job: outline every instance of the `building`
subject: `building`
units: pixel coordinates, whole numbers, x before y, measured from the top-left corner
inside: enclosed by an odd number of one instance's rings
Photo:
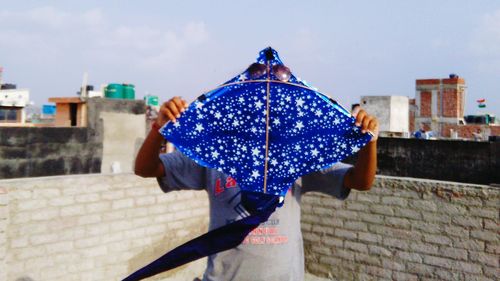
[[[380,128],[379,128],[381,136],[409,136],[409,98],[405,96],[361,96],[361,106],[368,112],[373,115],[379,120]]]
[[[83,127],[87,126],[87,105],[85,101],[78,97],[53,97],[49,98],[49,102],[52,102],[56,104],[55,125],[57,127]]]
[[[434,136],[446,138],[461,138],[481,140],[487,140],[489,136],[496,135],[500,135],[500,126],[494,123],[472,124],[464,120],[464,113],[466,89],[467,87],[464,79],[454,74],[450,74],[449,78],[437,79],[417,79],[415,98],[409,101],[410,107],[410,131],[413,132],[419,130],[432,131]]]
[[[0,90],[0,126],[24,126],[26,123],[26,115],[25,108],[29,103],[29,89],[16,89],[15,84],[10,87],[2,87]]]
[[[414,126],[413,130],[423,129],[426,131],[432,131],[441,136],[450,136],[449,128],[460,124],[464,124],[464,106],[466,89],[465,80],[456,75],[452,74],[448,78],[442,79],[420,79],[416,80],[416,86],[414,116]]]

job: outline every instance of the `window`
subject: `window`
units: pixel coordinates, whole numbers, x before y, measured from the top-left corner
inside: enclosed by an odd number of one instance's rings
[[[7,122],[17,122],[18,118],[18,113],[19,109],[14,108],[3,107],[5,108],[0,108],[0,122],[6,123]]]

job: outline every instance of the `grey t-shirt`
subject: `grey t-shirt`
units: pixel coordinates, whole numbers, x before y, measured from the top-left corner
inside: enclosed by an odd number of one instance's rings
[[[301,194],[308,191],[317,191],[332,195],[342,200],[347,198],[350,190],[342,186],[344,175],[351,166],[343,163],[339,163],[326,170],[305,176],[295,182],[286,195],[284,205],[276,210],[267,221],[263,223],[248,235],[242,244],[232,249],[209,256],[207,267],[203,279],[205,281],[262,281],[266,280],[287,281],[300,281],[304,279],[304,264],[303,243],[300,225],[300,202]],[[163,192],[188,189],[195,190],[206,190],[210,201],[210,219],[209,230],[217,228],[242,218],[247,214],[240,202],[240,190],[235,180],[231,177],[216,170],[203,167],[199,165],[177,151],[159,156],[165,168],[165,176],[157,179]]]

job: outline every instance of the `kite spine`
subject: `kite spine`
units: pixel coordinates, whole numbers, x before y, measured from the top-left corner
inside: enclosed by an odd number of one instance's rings
[[[267,79],[266,100],[266,145],[265,149],[264,170],[264,187],[263,185],[264,194],[267,193],[267,178],[268,162],[269,140],[269,115],[270,106],[269,108],[270,98],[270,71],[269,60],[267,63]]]

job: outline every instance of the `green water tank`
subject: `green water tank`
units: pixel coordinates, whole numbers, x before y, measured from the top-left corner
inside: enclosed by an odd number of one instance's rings
[[[126,99],[134,100],[135,98],[135,86],[132,84],[123,84],[124,94],[123,98]]]
[[[144,99],[146,103],[146,105],[151,106],[159,106],[159,101],[158,96],[148,95],[144,97]]]
[[[123,99],[124,97],[124,86],[121,84],[111,83],[113,84],[108,84],[105,89],[105,96],[106,98],[115,99]]]

